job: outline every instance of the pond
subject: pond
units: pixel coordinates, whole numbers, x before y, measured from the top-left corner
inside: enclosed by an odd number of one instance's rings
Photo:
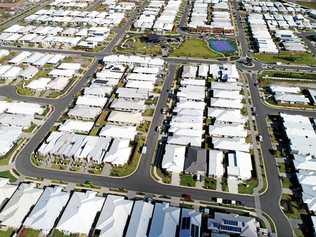
[[[217,39],[211,38],[213,39],[209,39],[209,46],[212,50],[225,54],[230,54],[235,53],[236,49],[236,45],[234,41],[229,39]]]

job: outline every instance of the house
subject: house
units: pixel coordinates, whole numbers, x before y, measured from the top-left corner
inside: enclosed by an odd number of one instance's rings
[[[88,121],[83,121],[71,119],[69,119],[64,122],[64,123],[60,125],[59,130],[59,131],[68,132],[76,132],[81,133],[88,134],[93,127],[94,126],[94,122]]]
[[[29,213],[33,205],[35,205],[37,201],[42,194],[43,190],[36,188],[34,184],[21,183],[16,191],[1,211],[0,214],[0,225],[15,229],[19,229],[28,213]]]
[[[66,205],[69,198],[70,194],[62,191],[62,187],[47,187],[39,199],[37,203],[29,215],[23,223],[23,227],[41,231],[43,234],[47,235],[51,231],[54,226],[55,222]]]
[[[208,229],[212,231],[212,233],[220,233],[227,234],[229,235],[234,234],[238,235],[242,237],[257,237],[258,235],[257,230],[258,224],[254,217],[249,217],[241,216],[237,214],[229,214],[217,212],[215,212],[213,218],[209,218],[208,221]]]
[[[183,169],[185,173],[187,173],[195,175],[204,176],[206,175],[207,165],[207,152],[205,149],[193,147],[189,147],[187,148],[186,157],[184,163],[184,167]]]
[[[218,177],[222,177],[224,174],[224,164],[223,166],[224,155],[223,151],[217,150],[209,150],[208,163],[208,176],[211,177],[217,178]]]
[[[186,148],[185,146],[181,146],[177,145],[166,144],[165,148],[165,152],[163,156],[162,163],[162,168],[168,171],[169,172],[181,173],[183,171],[184,165],[185,160]]]
[[[112,111],[109,116],[108,119],[108,121],[114,123],[114,124],[127,125],[138,125],[142,123],[143,119],[142,114],[140,113],[133,113],[117,111]]]
[[[174,207],[169,206],[169,203],[156,203],[155,205],[154,212],[150,229],[148,237],[155,237],[159,236],[170,237],[174,237],[176,233],[177,228],[179,224],[180,212],[180,208]]]
[[[124,197],[112,195],[108,195],[106,199],[105,203],[102,209],[95,228],[98,236],[103,237],[111,236],[112,237],[119,237],[123,236],[124,231],[127,220],[131,212],[133,204],[133,201],[128,200],[124,199]]]
[[[96,192],[88,191],[84,193],[80,192],[74,192],[71,197],[62,215],[57,224],[56,229],[65,233],[78,233],[88,235],[94,221],[96,215],[101,209],[104,202],[104,197],[98,197]]]
[[[197,237],[201,235],[202,218],[202,214],[199,212],[191,209],[183,208],[182,209],[180,221],[180,231],[179,236],[182,237]]]
[[[133,236],[142,237],[146,237],[148,232],[154,208],[154,205],[148,202],[143,201],[141,200],[137,200],[139,201],[135,201],[135,202],[130,220],[127,231],[126,236],[127,237],[135,237]]]
[[[236,153],[228,153],[228,161],[227,172],[228,176],[232,176],[237,178],[243,180],[243,181],[251,179],[253,167],[252,166],[252,161],[250,153],[244,152],[236,151]]]
[[[102,128],[100,132],[100,136],[118,138],[120,138],[134,140],[137,133],[136,126],[121,126],[117,125],[107,124]]]
[[[0,178],[0,209],[1,209],[3,205],[13,194],[16,191],[17,187],[18,186],[9,184],[9,179],[5,178]]]

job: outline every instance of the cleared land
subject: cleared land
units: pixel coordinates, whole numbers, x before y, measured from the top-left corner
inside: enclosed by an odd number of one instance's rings
[[[316,57],[309,53],[301,53],[285,52],[281,52],[278,54],[264,54],[258,53],[254,55],[256,59],[265,63],[275,63],[279,62],[287,64],[307,65],[314,66],[316,65]]]
[[[299,72],[281,71],[274,71],[266,70],[261,73],[260,78],[268,77],[283,78],[298,79],[315,80],[316,80],[316,73],[309,73]]]
[[[305,7],[312,8],[312,9],[316,9],[316,2],[312,2],[302,1],[298,1],[297,3]]]

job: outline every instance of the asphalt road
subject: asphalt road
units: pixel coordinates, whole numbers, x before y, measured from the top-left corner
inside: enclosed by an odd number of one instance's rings
[[[268,182],[268,187],[267,191],[260,196],[260,200],[261,208],[267,213],[272,216],[277,228],[277,236],[282,237],[280,236],[288,237],[293,236],[292,230],[287,218],[284,214],[280,209],[279,202],[282,191],[281,182],[280,184],[279,174],[275,158],[273,156],[268,149],[272,149],[271,142],[266,121],[267,116],[270,114],[270,109],[262,104],[260,98],[258,88],[254,85],[255,77],[247,74],[249,84],[249,88],[251,92],[251,96],[253,103],[256,108],[256,122],[259,133],[263,138],[263,141],[261,145],[262,154],[266,169],[266,175]]]

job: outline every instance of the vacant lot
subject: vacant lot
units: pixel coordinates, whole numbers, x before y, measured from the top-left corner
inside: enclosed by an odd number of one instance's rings
[[[267,54],[259,53],[255,54],[256,59],[265,63],[275,63],[279,62],[287,64],[306,65],[315,66],[316,64],[316,57],[313,55],[309,53],[303,53],[285,52],[281,52],[278,54]]]

